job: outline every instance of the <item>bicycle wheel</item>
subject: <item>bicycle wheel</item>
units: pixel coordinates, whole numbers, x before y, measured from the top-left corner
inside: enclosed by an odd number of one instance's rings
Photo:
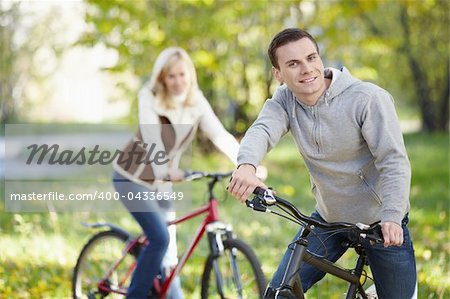
[[[72,284],[73,299],[86,299],[103,298],[107,296],[110,298],[122,298],[124,296],[117,293],[99,290],[98,284],[101,280],[119,260],[123,255],[129,235],[119,232],[110,230],[100,232],[95,235],[86,243],[81,252],[74,269]],[[124,285],[128,285],[132,273],[130,273],[138,252],[133,250],[133,253],[128,253],[124,258],[117,268],[113,270],[106,281],[106,285],[112,290],[125,292]]]
[[[265,289],[266,281],[259,262],[256,256],[250,247],[240,240],[236,239],[223,240],[224,249],[224,253],[216,259],[210,254],[206,261],[202,278],[201,291],[201,298],[243,298],[247,299],[254,298],[262,298]],[[221,285],[223,296],[221,297],[218,286]],[[215,271],[214,267],[215,262],[217,266]]]

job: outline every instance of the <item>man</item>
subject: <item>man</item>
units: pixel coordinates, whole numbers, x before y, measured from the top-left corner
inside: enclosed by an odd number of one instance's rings
[[[273,38],[268,50],[273,74],[281,84],[271,99],[267,100],[256,121],[247,132],[241,143],[238,158],[238,166],[228,186],[229,192],[243,203],[257,186],[267,188],[255,175],[255,169],[269,150],[274,147],[283,135],[290,131],[309,170],[313,193],[317,203],[313,216],[327,222],[341,221],[355,223],[360,222],[369,224],[380,221],[385,244],[367,245],[366,249],[379,298],[401,299],[414,297],[417,278],[413,246],[407,228],[409,207],[410,166],[391,95],[376,85],[355,79],[346,69],[324,68],[315,39],[307,32],[293,27],[282,31]],[[334,235],[326,240],[328,260],[337,261],[346,250],[340,245],[346,236]],[[306,263],[300,273],[303,287],[305,291],[325,275]],[[267,293],[273,293],[280,283],[282,274],[287,262],[287,252],[272,280]],[[311,233],[308,248],[312,252],[325,252],[322,242]]]

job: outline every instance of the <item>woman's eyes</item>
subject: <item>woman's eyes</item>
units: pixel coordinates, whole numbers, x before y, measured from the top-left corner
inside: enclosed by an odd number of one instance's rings
[[[185,73],[181,73],[179,74],[169,74],[168,77],[172,79],[179,77],[185,77]]]

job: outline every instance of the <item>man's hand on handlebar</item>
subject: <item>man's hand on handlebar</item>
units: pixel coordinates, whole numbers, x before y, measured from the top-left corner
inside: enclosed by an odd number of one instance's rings
[[[239,200],[243,203],[251,196],[256,187],[268,188],[256,175],[256,170],[254,166],[250,164],[240,164],[234,172],[227,188],[229,193]]]
[[[403,236],[403,231],[402,227],[398,224],[393,222],[383,222],[385,223],[381,223],[381,226],[384,239],[384,245],[385,247],[392,246],[400,246],[402,245],[404,241]]]

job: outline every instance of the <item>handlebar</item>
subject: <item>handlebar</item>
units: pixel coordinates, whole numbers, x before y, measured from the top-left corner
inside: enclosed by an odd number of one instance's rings
[[[229,177],[231,176],[233,172],[232,171],[223,173],[210,173],[202,171],[186,171],[185,173],[184,180],[187,181],[191,181],[198,180],[204,178],[209,178],[209,180],[207,184],[208,188],[209,199],[215,198],[213,191],[214,187],[217,183],[225,178]]]
[[[355,234],[360,237],[378,243],[382,243],[384,242],[381,230],[381,227],[378,222],[368,225],[360,223],[355,224],[344,222],[334,222],[326,223],[305,215],[298,210],[293,204],[286,200],[275,195],[271,189],[265,189],[258,187],[254,191],[255,196],[251,201],[247,200],[246,203],[247,207],[251,208],[256,211],[263,212],[272,212],[268,207],[274,205],[288,210],[293,218],[305,226],[305,228],[310,229],[314,227],[319,227],[327,229],[348,229],[352,235]],[[288,219],[293,220],[289,218]]]
[[[188,181],[192,181],[197,180],[203,178],[210,178],[216,181],[219,181],[227,177],[231,176],[233,172],[217,173],[212,173],[201,171],[186,171],[185,173],[184,180]]]

